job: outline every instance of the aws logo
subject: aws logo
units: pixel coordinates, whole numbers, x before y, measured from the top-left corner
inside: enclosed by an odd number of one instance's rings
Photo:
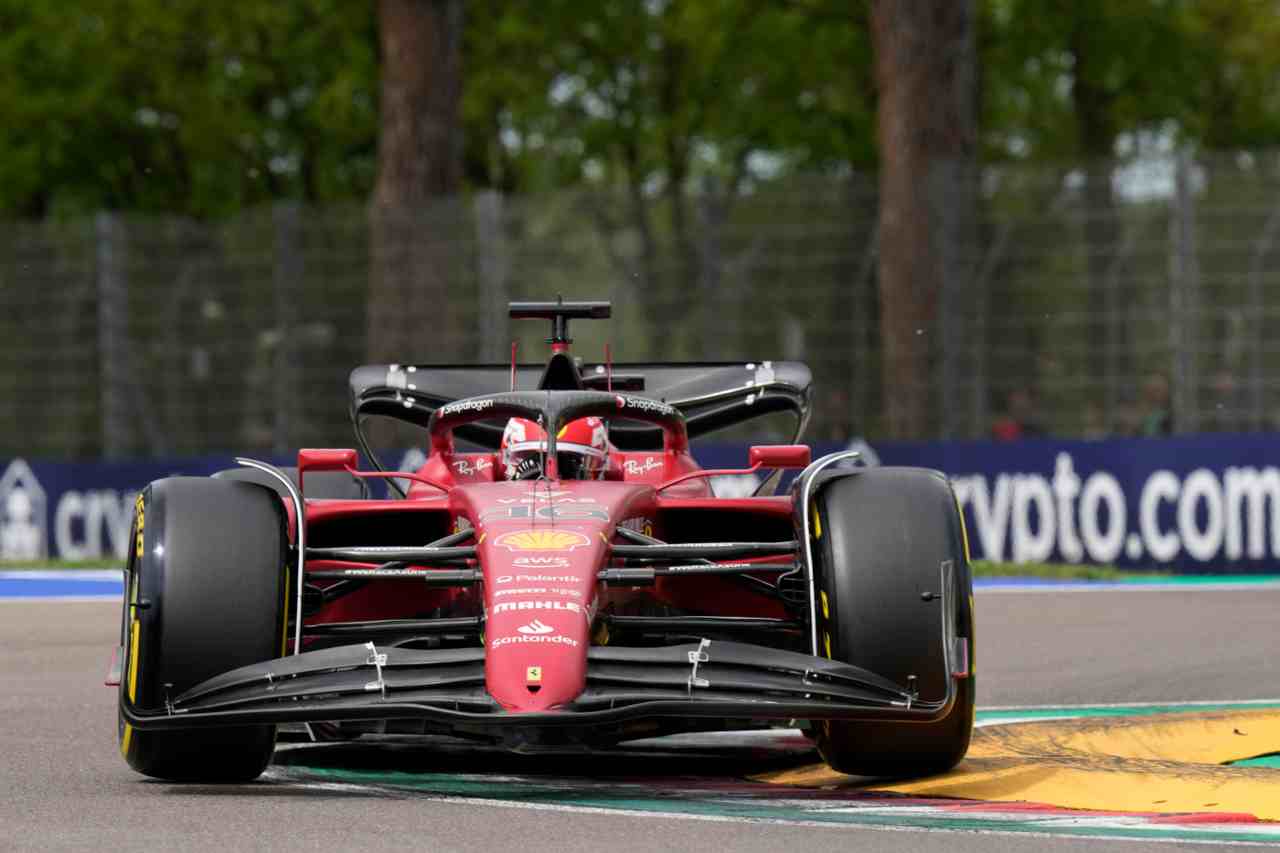
[[[566,568],[571,564],[567,558],[560,557],[541,556],[543,557],[519,557],[512,560],[512,564],[517,567],[526,568]]]

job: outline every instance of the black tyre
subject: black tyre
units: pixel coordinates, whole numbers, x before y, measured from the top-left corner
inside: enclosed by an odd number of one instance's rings
[[[974,633],[971,577],[962,518],[949,484],[939,472],[910,468],[871,468],[817,485],[810,534],[817,571],[819,638],[826,656],[863,667],[905,686],[913,675],[922,701],[937,701],[944,697],[950,675],[944,656],[940,589],[943,563],[952,562],[956,635],[967,639],[969,673],[957,683],[958,695],[950,713],[938,722],[826,721],[817,725],[817,746],[829,765],[843,773],[895,777],[928,775],[948,770],[960,761],[968,749],[974,718],[975,680],[972,671]]]
[[[283,653],[288,609],[287,531],[283,505],[274,493],[255,484],[207,478],[170,478],[154,482],[139,495],[135,511],[133,546],[126,569],[121,698],[139,709],[155,710],[193,685],[234,668],[278,657]],[[271,725],[207,729],[144,731],[133,728],[121,718],[119,724],[120,749],[130,766],[144,775],[175,781],[236,782],[254,779],[266,768],[274,749],[275,727]]]
[[[326,471],[309,472],[306,478],[306,499],[334,499],[355,500],[368,498],[365,482],[344,472]],[[219,471],[211,476],[218,479],[256,483],[270,488],[286,500],[290,496],[280,482],[260,469],[248,467],[238,467]],[[296,488],[299,483],[297,467],[284,467],[279,470],[288,476]]]

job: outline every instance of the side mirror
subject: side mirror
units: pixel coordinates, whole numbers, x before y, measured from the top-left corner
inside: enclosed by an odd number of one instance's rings
[[[750,447],[748,460],[750,467],[758,466],[768,468],[805,468],[811,463],[811,449],[806,445],[760,445]]]
[[[356,468],[358,464],[358,456],[355,449],[324,449],[308,448],[299,450],[297,459],[299,492],[303,492],[304,475],[308,472],[335,471],[345,471]]]

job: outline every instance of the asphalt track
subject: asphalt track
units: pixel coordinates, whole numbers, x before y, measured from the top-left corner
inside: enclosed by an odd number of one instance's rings
[[[426,794],[410,784],[354,784],[292,775],[287,749],[265,783],[231,787],[183,786],[147,781],[128,770],[115,749],[115,692],[101,685],[118,624],[118,604],[56,601],[0,601],[0,795],[0,850],[288,849],[598,851],[714,849],[743,850],[989,851],[1169,850],[1164,842],[1001,832],[999,822],[957,823],[944,831],[923,831],[900,801],[874,826],[788,819],[772,823],[747,810],[726,807],[678,816],[628,807],[618,800],[600,807],[559,807],[555,798],[498,803],[520,779],[543,778],[548,789],[572,778],[578,790],[615,796],[621,783],[658,795],[680,790],[710,792],[729,802],[754,768],[752,750],[730,751],[720,758],[702,754],[564,760],[379,749],[327,753],[320,765],[345,761],[384,780],[396,767],[450,773],[453,787],[434,785]],[[1209,590],[1174,588],[1104,593],[985,591],[977,595],[979,699],[980,707],[1265,700],[1280,697],[1279,589]],[[1187,845],[1192,849],[1222,849],[1216,843]]]

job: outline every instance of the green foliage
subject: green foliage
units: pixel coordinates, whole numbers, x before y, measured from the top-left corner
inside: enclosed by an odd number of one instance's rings
[[[707,0],[701,2],[545,0],[535,5],[512,0],[489,0],[468,5],[467,68],[465,110],[470,140],[483,135],[489,142],[472,162],[472,180],[487,185],[536,189],[583,181],[660,185],[711,175],[730,181],[781,169],[871,165],[875,161],[869,39],[864,15],[849,14],[848,6],[827,0],[783,4],[761,0]],[[750,155],[769,154],[767,164]]]
[[[264,3],[253,0],[59,0],[0,0],[0,126],[0,209],[35,216],[106,208],[216,215],[276,197],[318,201],[362,195],[372,183],[376,122],[375,18],[369,4],[324,0]]]
[[[0,213],[43,216],[110,208],[217,216],[271,199],[364,199],[377,169],[377,3],[336,0],[0,0]],[[704,182],[732,190],[788,172],[870,170],[877,164],[872,53],[866,2],[749,0],[466,0],[464,115],[468,185],[528,192],[585,183],[670,199]],[[1128,135],[1153,134],[1216,149],[1274,144],[1280,137],[1280,3],[1266,0],[979,0],[983,140],[987,158],[1053,159],[1109,152]]]
[[[985,0],[981,42],[984,87],[982,120],[987,156],[1056,159],[1079,156],[1110,156],[1123,134],[1172,135],[1173,141],[1213,149],[1275,145],[1280,139],[1280,104],[1276,84],[1280,75],[1280,5],[1273,0],[1072,0]]]

